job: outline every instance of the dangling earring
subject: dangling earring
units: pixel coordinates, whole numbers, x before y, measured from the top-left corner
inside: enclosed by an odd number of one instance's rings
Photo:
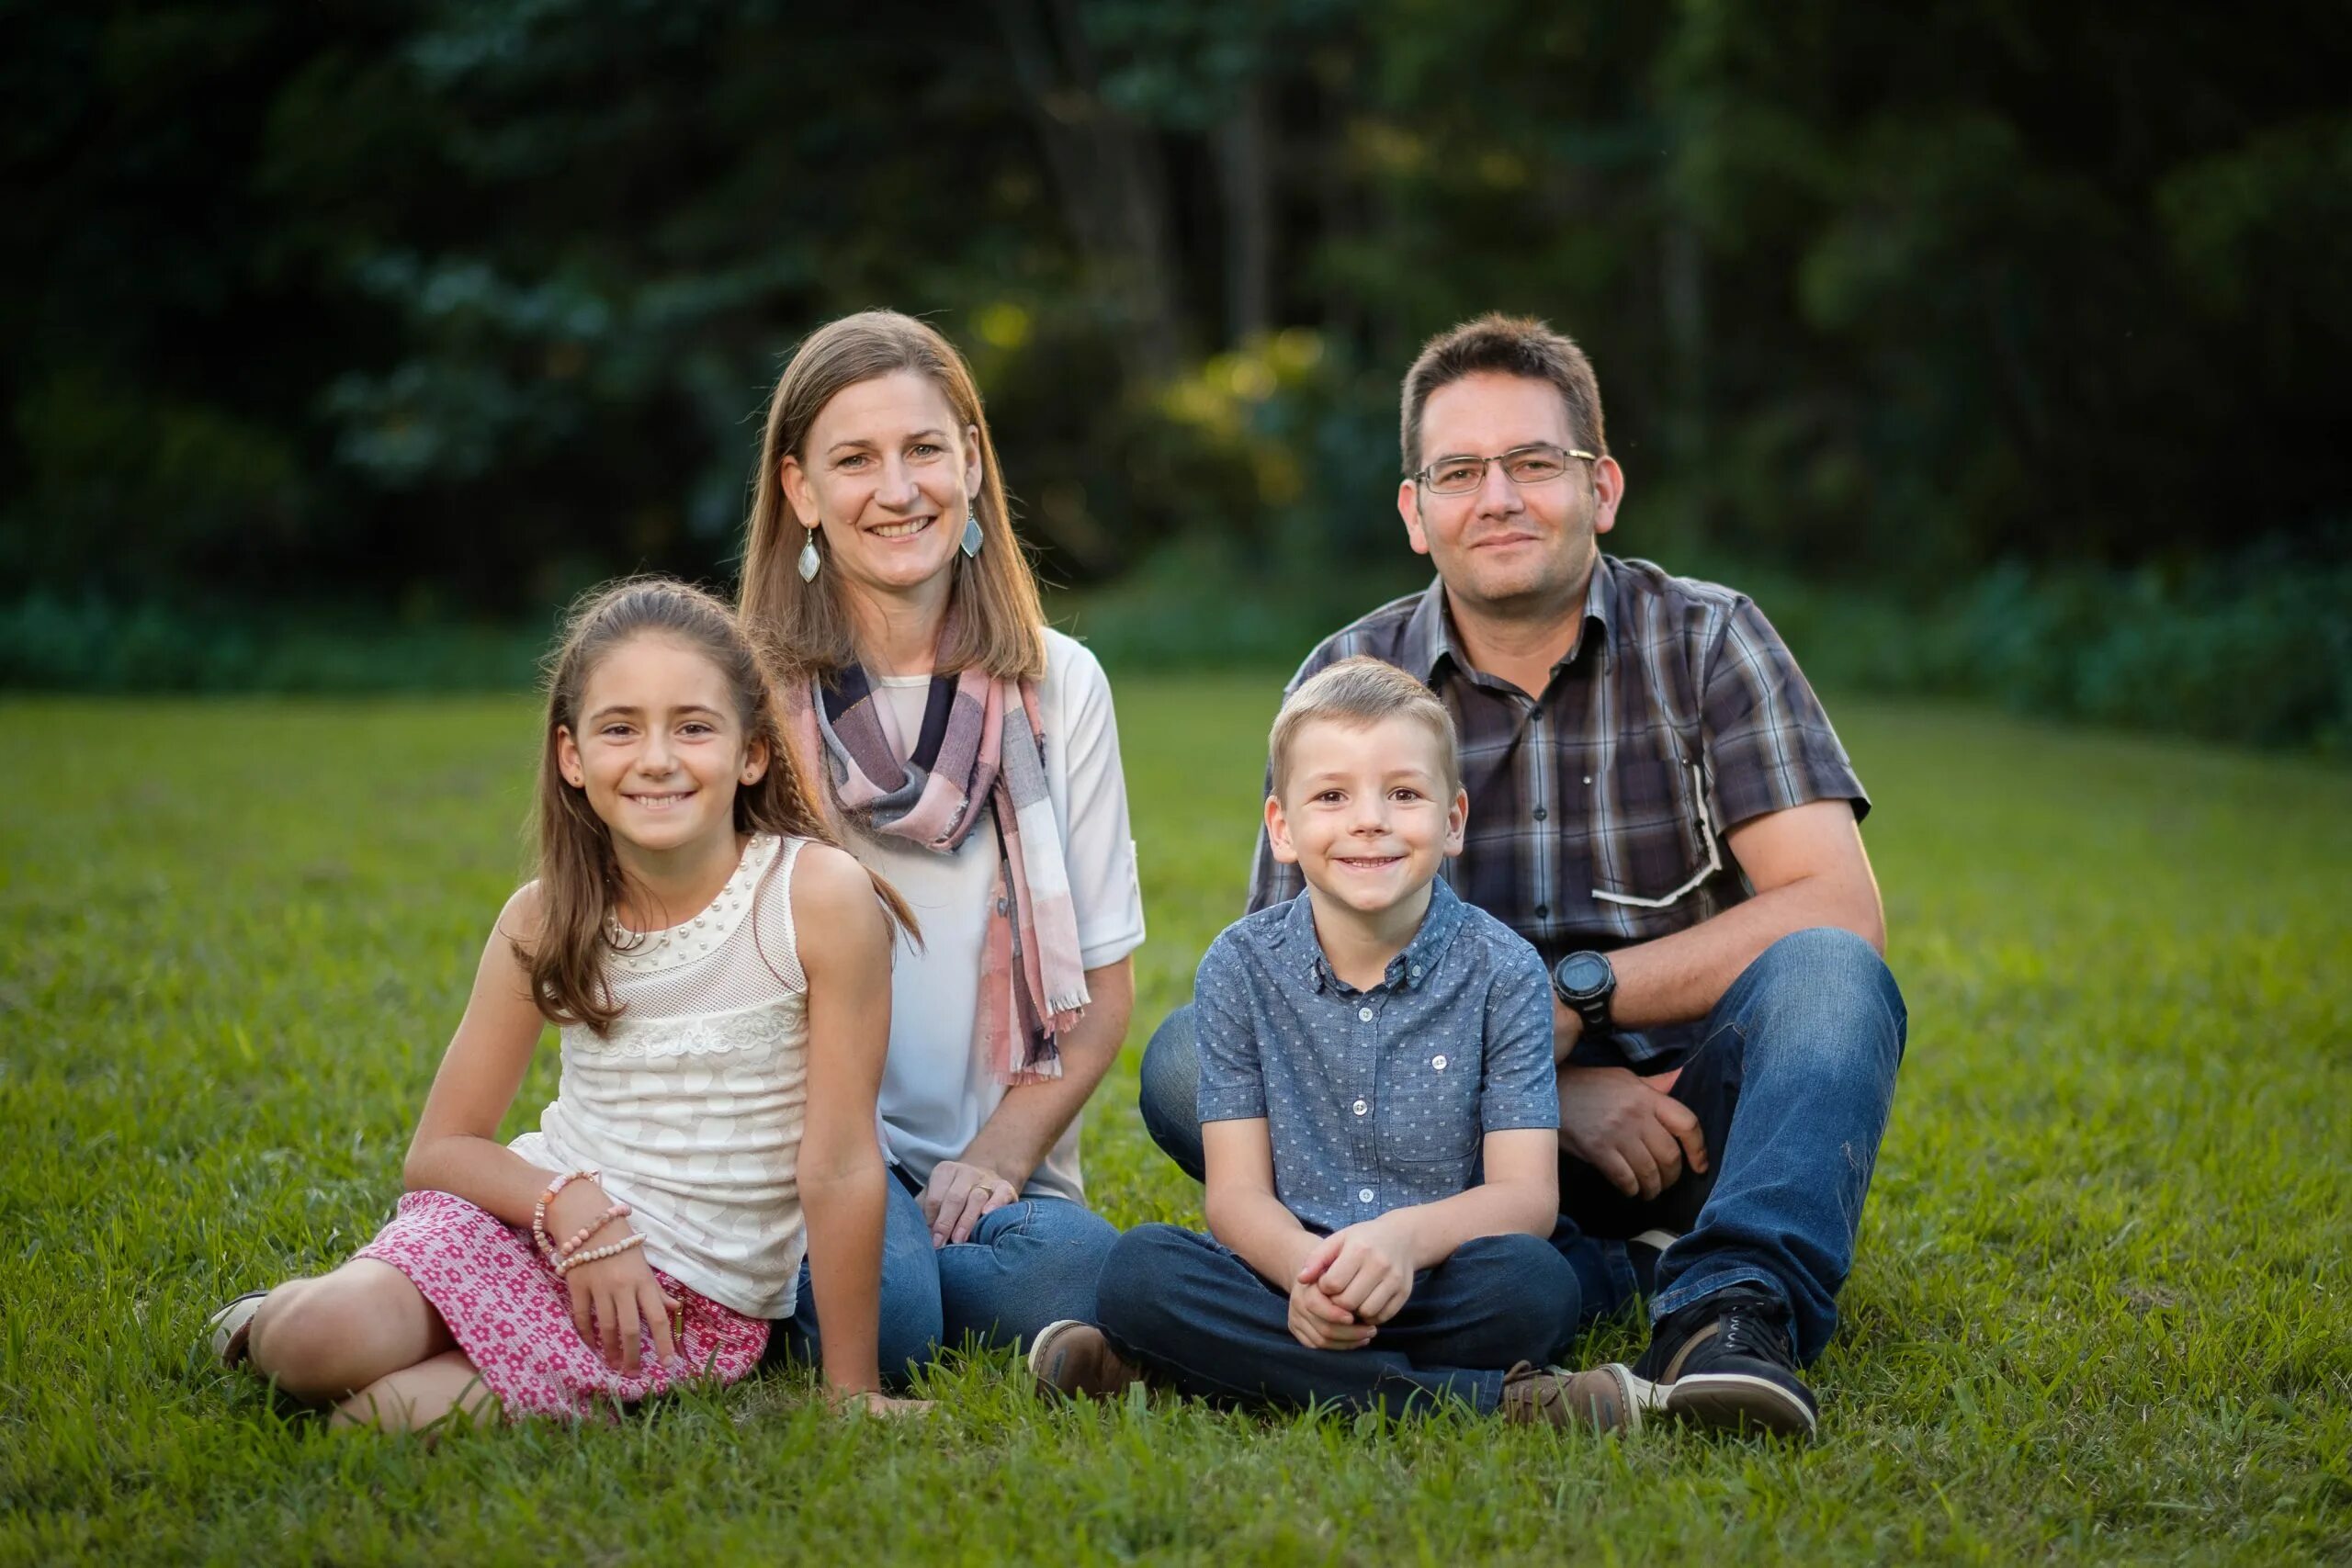
[[[976,558],[982,548],[984,538],[975,508],[967,513],[967,520],[961,536],[960,547],[966,558]]]
[[[812,581],[819,574],[823,562],[815,544],[817,529],[813,525],[808,529],[807,540],[797,558],[797,573],[804,582]]]

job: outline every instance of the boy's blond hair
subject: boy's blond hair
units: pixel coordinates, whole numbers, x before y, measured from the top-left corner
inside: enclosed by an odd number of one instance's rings
[[[1329,721],[1361,728],[1395,717],[1408,717],[1425,726],[1438,741],[1443,779],[1449,795],[1462,788],[1456,731],[1449,711],[1424,683],[1398,666],[1361,654],[1340,660],[1304,682],[1285,699],[1268,738],[1273,791],[1279,798],[1286,786],[1291,750],[1299,731],[1309,722]]]

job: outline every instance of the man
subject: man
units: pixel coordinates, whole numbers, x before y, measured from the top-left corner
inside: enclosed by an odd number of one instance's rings
[[[1828,1343],[1905,1036],[1905,1004],[1884,964],[1882,906],[1857,827],[1870,802],[1820,705],[1764,615],[1740,593],[1600,554],[1597,537],[1615,527],[1627,480],[1608,449],[1597,381],[1582,351],[1540,321],[1490,314],[1431,339],[1404,381],[1398,508],[1412,548],[1432,558],[1438,581],[1339,631],[1309,654],[1291,687],[1342,657],[1370,653],[1420,675],[1454,716],[1470,801],[1466,850],[1446,871],[1454,890],[1532,942],[1551,969],[1562,1131],[1560,1249],[1577,1268],[1581,1319],[1648,1297],[1653,1337],[1635,1369],[1650,1408],[1707,1425],[1812,1434],[1818,1404],[1799,1373]],[[1197,1177],[1196,1058],[1187,1009],[1166,1021],[1146,1052],[1142,1110],[1157,1142]],[[1260,840],[1250,908],[1295,897],[1299,881]]]

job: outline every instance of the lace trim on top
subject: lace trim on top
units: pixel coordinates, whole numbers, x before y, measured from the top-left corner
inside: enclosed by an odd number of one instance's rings
[[[608,919],[607,937],[612,948],[610,962],[624,974],[641,975],[675,967],[706,956],[718,949],[751,908],[761,874],[775,855],[780,841],[775,835],[758,834],[752,837],[729,878],[708,906],[686,921],[657,931],[636,932]]]
[[[600,1038],[583,1026],[569,1026],[559,1031],[563,1052],[581,1058],[593,1059],[701,1056],[776,1048],[794,1042],[805,1024],[806,992],[789,992],[733,1012],[630,1021],[625,1014],[608,1037]]]

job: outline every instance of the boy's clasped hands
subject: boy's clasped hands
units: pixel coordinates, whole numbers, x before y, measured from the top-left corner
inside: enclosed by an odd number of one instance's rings
[[[1372,1220],[1343,1228],[1319,1239],[1298,1270],[1291,1288],[1288,1324],[1293,1337],[1308,1348],[1343,1350],[1362,1348],[1404,1306],[1413,1292],[1414,1273],[1407,1211],[1394,1211]]]

